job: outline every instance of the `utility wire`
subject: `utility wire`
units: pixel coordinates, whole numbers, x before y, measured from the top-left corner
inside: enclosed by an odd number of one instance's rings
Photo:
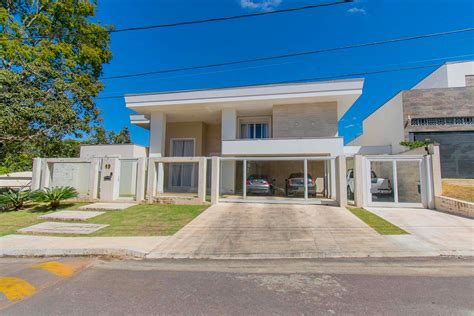
[[[349,49],[367,47],[407,41],[411,41],[416,40],[433,37],[445,36],[453,34],[468,32],[473,31],[473,27],[469,28],[466,28],[434,33],[411,36],[379,41],[341,46],[316,50],[306,51],[287,54],[269,56],[250,59],[244,59],[240,60],[209,64],[186,67],[167,69],[131,74],[127,74],[104,77],[101,79],[106,80],[120,79],[144,76],[176,72],[201,69],[210,68],[247,63],[294,57],[304,56]]]
[[[348,77],[369,75],[401,71],[404,71],[437,67],[443,65],[443,63],[437,63],[439,64],[418,65],[420,66],[403,67],[370,71],[350,73],[328,76],[306,78],[302,79],[288,80],[283,81],[262,83],[250,85],[237,85],[227,86],[216,88],[210,88],[191,90],[189,91],[197,92],[195,91],[211,90],[224,89],[242,87],[260,86],[267,85],[279,84],[292,83],[312,81],[325,80],[343,78]],[[95,98],[96,100],[113,99],[121,99],[125,96],[121,95],[111,96],[99,97]]]
[[[80,33],[86,35],[90,34],[107,33],[119,33],[131,31],[137,31],[153,29],[166,28],[189,25],[208,23],[223,21],[242,19],[246,18],[270,15],[274,14],[287,13],[306,10],[339,5],[353,2],[355,0],[343,0],[339,1],[297,7],[261,12],[238,15],[203,19],[199,20],[195,20],[185,21],[163,24],[145,26],[122,28],[123,29],[106,30],[90,32]],[[45,39],[50,38],[49,36],[38,36],[31,39]],[[11,40],[16,40],[16,38],[4,38],[0,40],[0,41]],[[22,40],[26,40],[29,38],[22,38]]]

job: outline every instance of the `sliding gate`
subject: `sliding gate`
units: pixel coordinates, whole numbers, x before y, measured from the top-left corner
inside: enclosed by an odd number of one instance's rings
[[[364,156],[364,180],[363,178],[365,204],[369,206],[410,207],[429,207],[433,199],[432,194],[433,190],[432,186],[431,159],[430,155],[415,155],[413,156],[403,155],[389,156]]]

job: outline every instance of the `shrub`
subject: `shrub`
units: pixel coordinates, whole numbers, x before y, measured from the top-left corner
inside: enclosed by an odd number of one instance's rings
[[[425,147],[433,143],[434,142],[429,139],[426,139],[422,141],[418,140],[414,141],[403,141],[399,144],[405,147],[408,147],[410,150],[422,147]]]
[[[64,200],[74,198],[78,196],[78,193],[75,188],[69,186],[60,187],[46,188],[34,192],[33,196],[33,200],[40,202],[48,202],[51,208],[55,209],[59,206],[61,201]]]
[[[0,205],[4,204],[3,205],[12,207],[16,210],[20,209],[25,205],[23,204],[31,199],[31,192],[29,191],[16,191],[9,189],[9,190],[0,194]]]

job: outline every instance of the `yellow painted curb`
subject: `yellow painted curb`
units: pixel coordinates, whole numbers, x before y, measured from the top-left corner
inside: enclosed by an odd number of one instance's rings
[[[63,277],[68,277],[73,275],[75,271],[74,268],[69,265],[59,262],[53,261],[49,261],[51,262],[46,262],[33,265],[33,268],[40,268],[48,271],[58,276]]]
[[[35,287],[26,281],[22,279],[15,277],[0,277],[0,292],[4,294],[8,300],[12,301],[21,300],[34,294],[36,291]]]

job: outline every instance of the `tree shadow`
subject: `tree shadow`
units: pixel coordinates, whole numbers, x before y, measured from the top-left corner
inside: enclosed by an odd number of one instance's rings
[[[53,211],[57,211],[61,210],[66,209],[75,205],[74,203],[62,203],[55,209],[52,208],[48,205],[50,204],[44,204],[38,205],[29,210],[30,212],[35,213],[43,213]]]

